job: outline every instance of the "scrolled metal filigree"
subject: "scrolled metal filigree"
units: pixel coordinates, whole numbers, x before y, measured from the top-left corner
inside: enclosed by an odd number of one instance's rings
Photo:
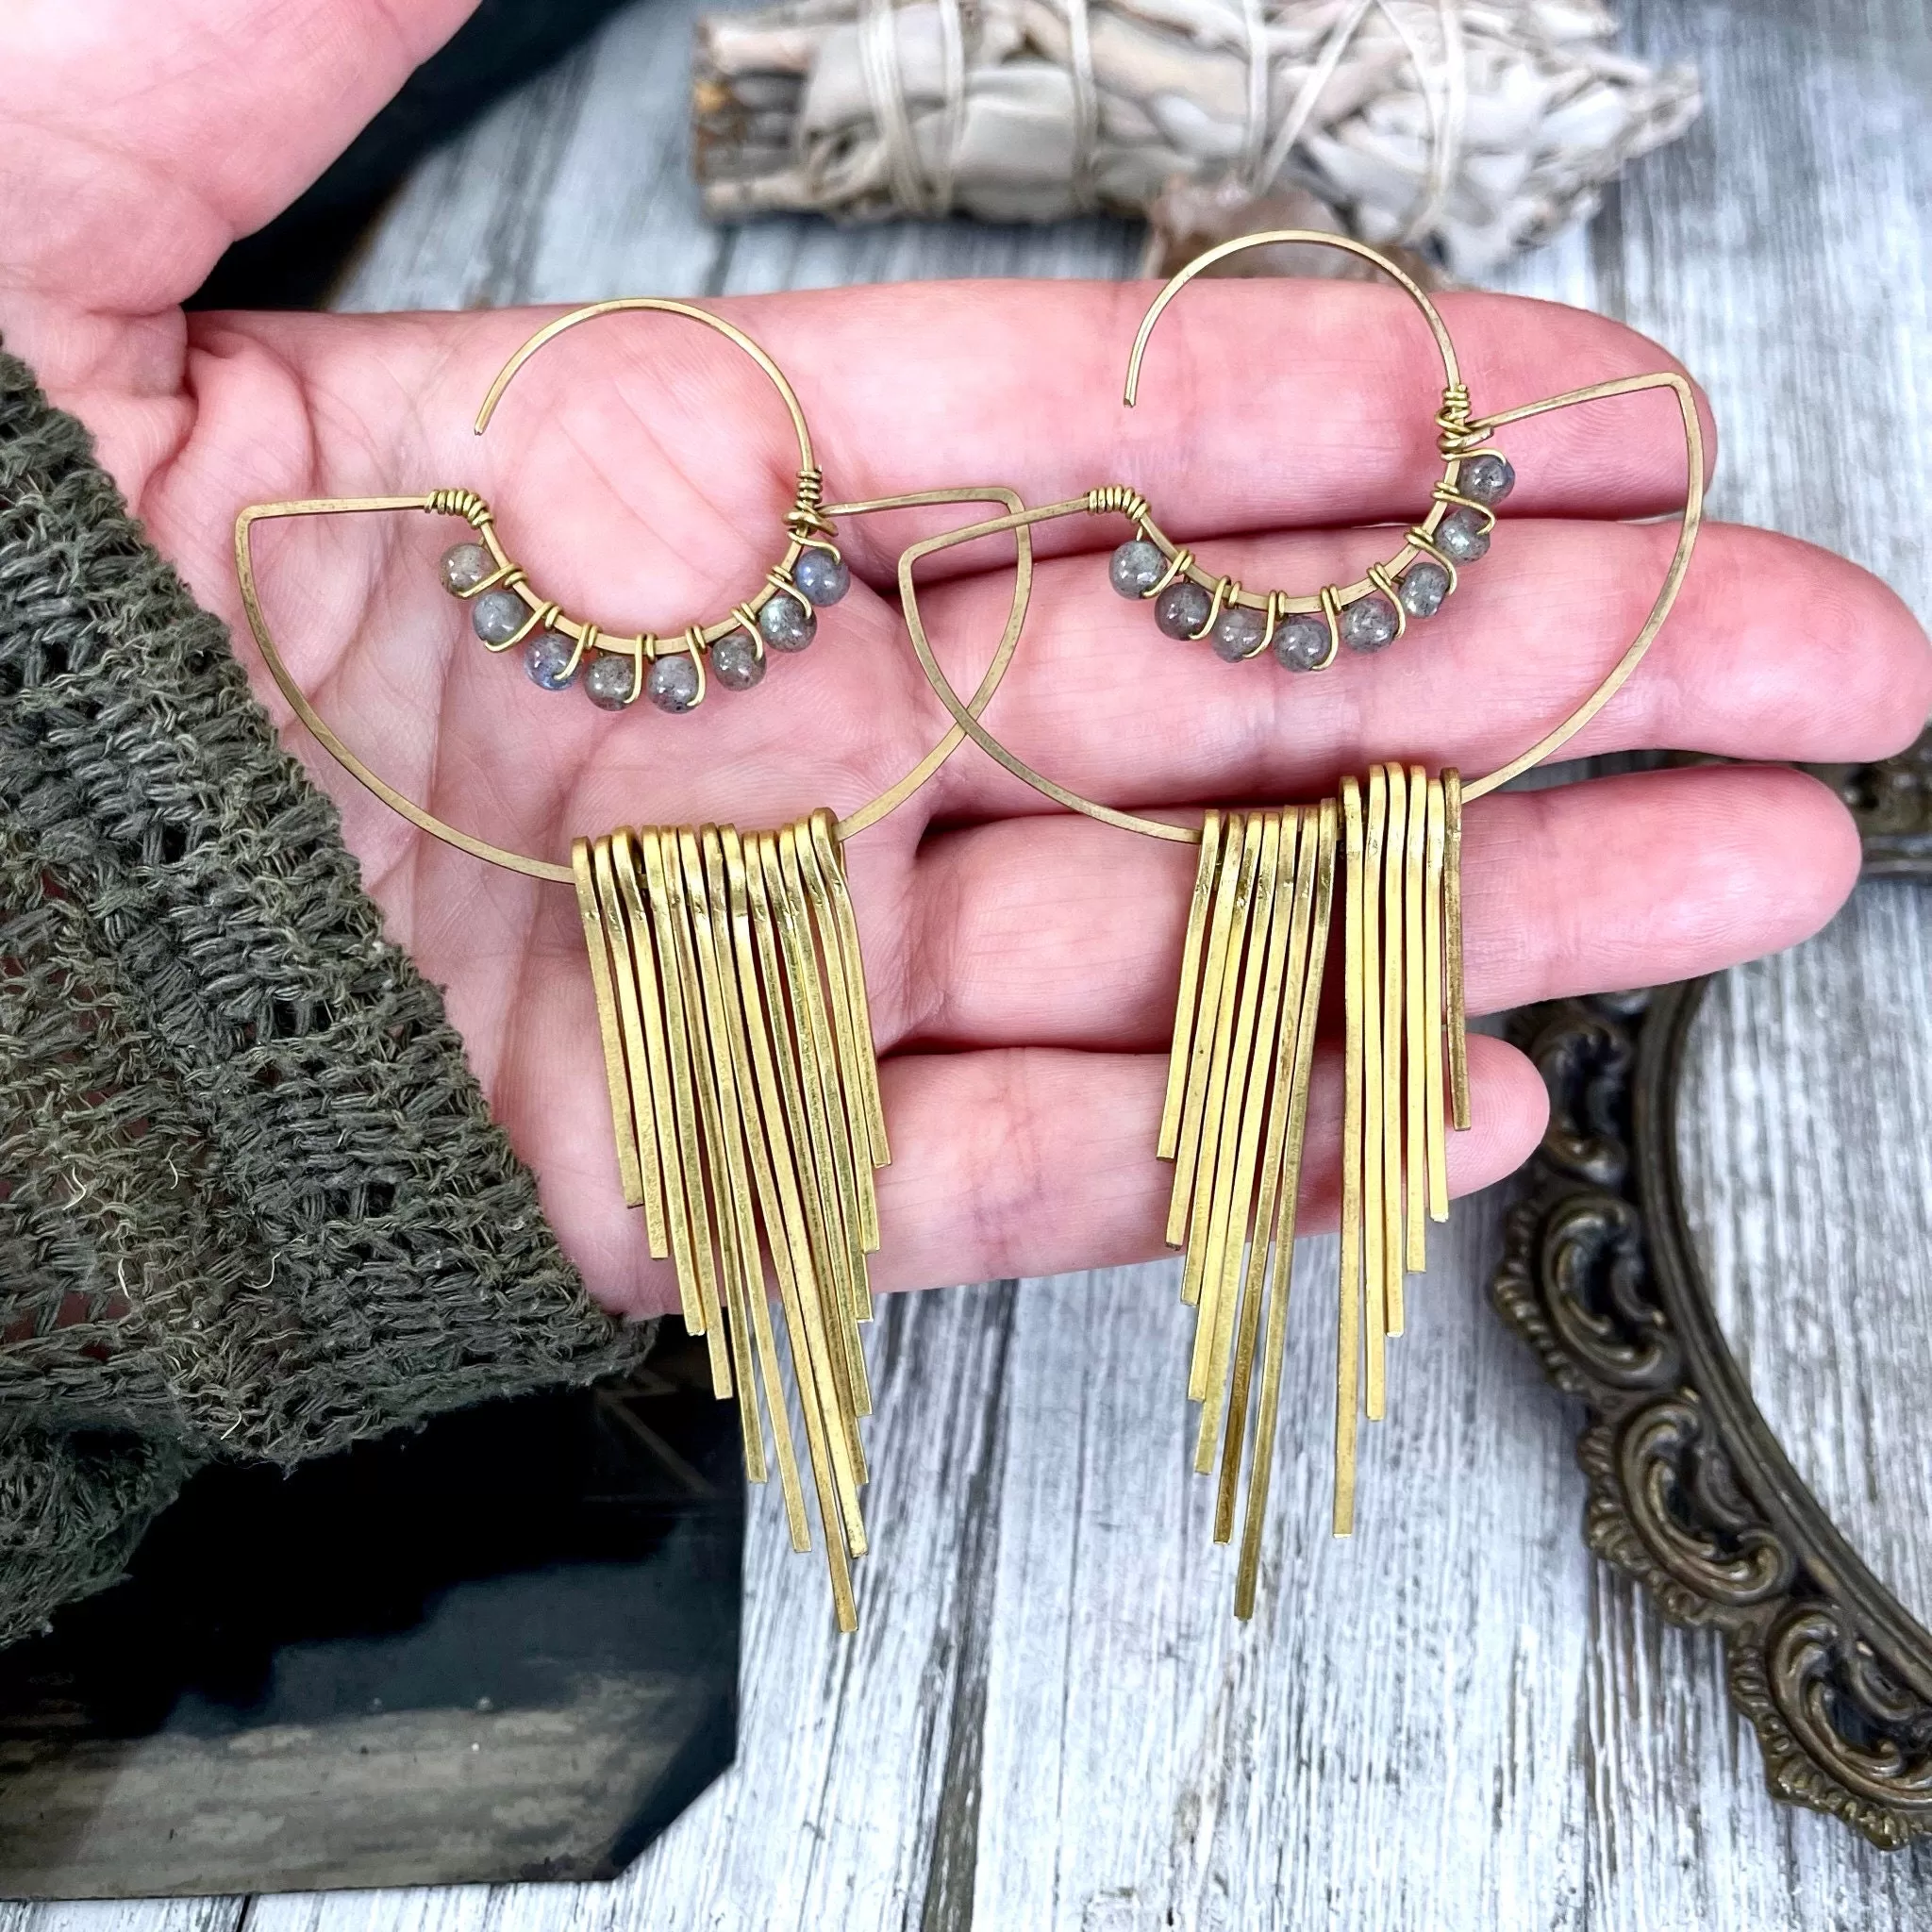
[[[1672,1622],[1718,1629],[1726,1643],[1728,1693],[1759,1736],[1771,1794],[1836,1816],[1882,1849],[1932,1834],[1932,1639],[1859,1560],[1778,1446],[1722,1335],[1682,1208],[1674,1119],[1689,1031],[1709,981],[1697,980],[1641,993],[1543,1005],[1514,1016],[1511,1035],[1542,1071],[1552,1097],[1549,1130],[1507,1224],[1506,1252],[1491,1284],[1491,1305],[1535,1352],[1551,1382],[1589,1409],[1577,1454],[1589,1481],[1584,1538],[1596,1554],[1642,1584]],[[1932,732],[1896,760],[1822,772],[1858,814],[1869,874],[1932,879]]]

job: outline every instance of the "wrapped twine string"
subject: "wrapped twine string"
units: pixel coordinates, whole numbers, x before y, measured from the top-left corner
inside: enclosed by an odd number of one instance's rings
[[[788,0],[755,12],[704,15],[697,24],[694,160],[708,213],[725,220],[778,209],[815,209],[846,219],[966,213],[997,220],[1047,220],[1091,209],[1142,213],[1177,181],[1255,198],[1295,187],[1312,192],[1364,240],[1437,251],[1454,275],[1474,275],[1588,211],[1596,187],[1636,156],[1678,135],[1701,108],[1696,78],[1688,69],[1655,70],[1611,50],[1616,21],[1597,0]]]

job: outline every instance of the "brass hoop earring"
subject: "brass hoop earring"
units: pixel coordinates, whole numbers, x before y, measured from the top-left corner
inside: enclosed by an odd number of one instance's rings
[[[252,545],[257,525],[280,518],[409,510],[462,516],[476,529],[535,625],[575,637],[576,649],[606,648],[605,635],[543,605],[502,556],[482,500],[465,489],[440,489],[417,495],[281,502],[248,507],[236,519],[235,561],[244,611],[267,666],[291,708],[330,756],[391,808],[431,836],[489,863],[575,890],[585,940],[625,1203],[642,1209],[650,1254],[673,1261],[686,1329],[706,1338],[715,1396],[737,1399],[748,1479],[768,1480],[767,1430],[793,1548],[812,1546],[762,1257],[770,1254],[840,1629],[858,1626],[850,1562],[869,1547],[858,1494],[869,1474],[858,1424],[873,1406],[858,1325],[874,1317],[868,1257],[880,1245],[874,1172],[891,1160],[858,928],[842,862],[844,842],[907,801],[969,735],[958,722],[905,776],[841,819],[824,808],[773,832],[741,831],[730,825],[629,827],[574,841],[568,865],[499,846],[448,824],[392,788],[349,748],[308,701],[276,646],[259,594]],[[822,507],[801,412],[791,398],[810,493],[816,554],[829,554],[836,518],[920,506],[992,502],[1018,515],[1022,499],[1005,488],[958,488]],[[974,721],[998,688],[1019,641],[1032,584],[1031,532],[1015,525],[1016,575],[1006,632],[964,714]],[[478,425],[528,354],[576,321],[618,308],[661,308],[700,318],[748,349],[791,397],[768,358],[730,325],[682,305],[638,299],[575,311],[533,337],[497,377]],[[716,638],[694,625],[680,644],[694,663],[708,641],[717,674]],[[759,617],[783,592],[772,588],[745,614]]]
[[[1313,1043],[1339,888],[1344,1040],[1332,1529],[1354,1530],[1358,1418],[1385,1415],[1387,1341],[1404,1332],[1406,1276],[1424,1269],[1427,1222],[1447,1220],[1446,1127],[1470,1125],[1461,935],[1462,808],[1553,756],[1592,719],[1634,674],[1669,617],[1688,571],[1703,515],[1705,448],[1693,391],[1675,371],[1620,378],[1479,417],[1472,410],[1445,325],[1422,291],[1371,247],[1329,233],[1280,229],[1234,239],[1185,266],[1158,293],[1136,338],[1124,400],[1130,405],[1151,326],[1180,289],[1208,265],[1244,249],[1284,242],[1341,248],[1382,268],[1421,304],[1445,361],[1445,400],[1438,422],[1447,475],[1396,557],[1357,583],[1297,599],[1213,578],[1158,528],[1140,491],[1117,483],[913,543],[898,562],[902,606],[923,673],[961,730],[1013,775],[1063,807],[1135,833],[1201,848],[1186,927],[1158,1153],[1176,1164],[1165,1236],[1183,1252],[1182,1299],[1198,1310],[1186,1389],[1201,1408],[1192,1466],[1217,1478],[1213,1538],[1231,1542],[1245,1475],[1235,1613],[1253,1615],[1275,1440]],[[1455,563],[1441,542],[1449,514],[1494,520],[1492,505],[1469,488],[1474,463],[1480,490],[1500,503],[1515,475],[1489,440],[1503,427],[1548,412],[1653,390],[1674,395],[1685,440],[1688,481],[1679,534],[1661,587],[1641,629],[1607,674],[1560,722],[1507,763],[1475,781],[1395,762],[1375,765],[1315,806],[1207,812],[1199,827],[1146,817],[1084,798],[1017,758],[957,697],[927,641],[915,586],[918,563],[943,549],[1074,515],[1126,515],[1136,531],[1109,568],[1135,596],[1191,591],[1192,636],[1211,636],[1224,656],[1251,657],[1274,642],[1287,669],[1322,669],[1349,639],[1347,613],[1391,605],[1374,625],[1387,643],[1440,588],[1423,568]],[[1292,626],[1319,609],[1322,635],[1291,647]],[[1224,635],[1232,614],[1259,612],[1243,640]],[[1141,581],[1150,565],[1132,551],[1142,542],[1161,557],[1160,578]]]
[[[648,311],[679,317],[708,326],[752,358],[775,389],[789,414],[798,451],[797,489],[782,522],[787,540],[783,554],[755,591],[721,620],[693,623],[676,634],[620,634],[570,615],[538,592],[500,541],[490,504],[473,491],[441,491],[434,508],[466,518],[475,536],[450,547],[441,560],[441,582],[452,594],[471,604],[472,628],[486,649],[495,654],[522,646],[526,674],[540,689],[558,691],[579,681],[593,705],[615,711],[644,698],[670,715],[691,711],[705,700],[709,677],[731,691],[749,691],[764,679],[768,651],[801,652],[814,641],[818,609],[837,604],[849,591],[851,577],[822,504],[823,485],[802,406],[789,381],[770,356],[742,330],[707,310],[670,298],[625,297],[590,304],[558,318],[527,339],[502,367],[490,387],[473,427],[483,435],[515,375],[545,345],[581,324],[622,311]]]
[[[1478,561],[1489,551],[1498,506],[1515,487],[1515,469],[1471,419],[1469,396],[1446,324],[1424,290],[1397,265],[1345,237],[1328,235],[1326,244],[1369,261],[1388,274],[1421,310],[1443,365],[1443,391],[1435,421],[1443,470],[1424,518],[1406,531],[1400,550],[1348,585],[1326,585],[1311,594],[1250,591],[1228,575],[1210,576],[1189,547],[1177,544],[1158,527],[1144,498],[1130,490],[1114,506],[1135,525],[1135,534],[1114,549],[1108,578],[1120,595],[1154,603],[1157,626],[1170,638],[1206,641],[1224,661],[1239,662],[1272,651],[1284,669],[1311,673],[1331,667],[1343,645],[1360,653],[1377,652],[1403,636],[1410,620],[1433,618],[1458,585],[1458,567]],[[1255,243],[1240,237],[1202,255],[1170,280],[1145,313],[1130,356],[1123,402],[1135,408],[1142,360],[1158,317],[1186,282],[1216,261]]]

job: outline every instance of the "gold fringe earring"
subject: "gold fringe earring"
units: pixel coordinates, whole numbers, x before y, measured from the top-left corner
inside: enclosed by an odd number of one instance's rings
[[[1634,672],[1665,623],[1688,569],[1703,513],[1704,450],[1693,391],[1674,371],[1605,382],[1476,420],[1443,319],[1411,277],[1371,247],[1336,234],[1286,230],[1241,237],[1208,251],[1165,284],[1144,317],[1129,360],[1124,401],[1132,407],[1147,340],[1167,304],[1200,271],[1243,249],[1288,242],[1342,250],[1378,267],[1418,305],[1442,360],[1443,387],[1436,425],[1443,475],[1394,556],[1352,582],[1304,594],[1254,591],[1208,571],[1160,529],[1141,491],[1119,483],[923,541],[900,558],[901,602],[923,671],[961,730],[1007,770],[1061,806],[1142,836],[1200,846],[1181,951],[1169,1066],[1156,1147],[1174,1165],[1165,1236],[1182,1253],[1181,1299],[1195,1312],[1185,1388],[1197,1409],[1192,1467],[1214,1479],[1213,1540],[1231,1543],[1241,1516],[1234,1607],[1244,1620],[1255,1610],[1278,1419],[1317,1024],[1325,974],[1340,976],[1342,1033],[1331,1528],[1345,1537],[1356,1527],[1359,1422],[1387,1415],[1391,1342],[1408,1327],[1406,1281],[1425,1268],[1428,1224],[1448,1219],[1448,1130],[1472,1124],[1462,975],[1462,808],[1553,755],[1590,722]],[[1350,652],[1374,653],[1438,613],[1488,547],[1515,471],[1490,441],[1500,428],[1545,412],[1654,390],[1673,392],[1686,441],[1688,490],[1678,543],[1647,619],[1616,665],[1565,719],[1505,766],[1466,786],[1457,770],[1384,761],[1314,806],[1207,812],[1199,830],[1110,808],[1077,794],[1015,757],[952,691],[927,642],[916,591],[916,564],[934,552],[1071,515],[1124,516],[1133,531],[1109,558],[1109,582],[1124,596],[1148,602],[1167,636],[1208,641],[1226,662],[1271,656],[1288,673],[1322,673]]]
[[[1208,812],[1190,908],[1158,1154],[1175,1164],[1165,1236],[1184,1256],[1181,1298],[1197,1310],[1187,1393],[1201,1408],[1192,1466],[1209,1475],[1220,1454],[1214,1539],[1232,1540],[1243,1450],[1252,1437],[1247,1505],[1235,1592],[1238,1615],[1253,1609],[1279,1394],[1314,1036],[1340,877],[1343,1039],[1333,1529],[1343,1536],[1354,1529],[1357,1413],[1377,1421],[1386,1413],[1386,1343],[1405,1330],[1404,1277],[1426,1266],[1426,1223],[1447,1220],[1446,1125],[1469,1125],[1459,946],[1459,780],[1380,764],[1318,807],[1250,814]],[[1448,838],[1450,798],[1457,799],[1457,838]]]
[[[763,1485],[775,1466],[789,1536],[800,1552],[814,1541],[789,1406],[798,1407],[839,1629],[857,1628],[852,1563],[870,1546],[859,1493],[870,1476],[859,1424],[874,1407],[859,1327],[874,1317],[869,1258],[881,1244],[875,1174],[891,1158],[858,931],[845,873],[844,844],[912,796],[967,736],[957,723],[910,772],[842,820],[824,808],[771,832],[716,824],[626,827],[573,841],[569,866],[495,845],[450,825],[395,790],[358,758],[309,704],[276,648],[257,588],[252,531],[268,519],[407,510],[462,518],[472,534],[442,558],[443,585],[471,605],[476,636],[491,652],[523,645],[529,681],[553,691],[581,681],[593,705],[617,712],[645,695],[663,713],[691,711],[712,682],[747,691],[765,676],[766,652],[802,650],[817,629],[813,609],[841,600],[850,580],[834,541],[837,518],[926,506],[993,503],[1017,515],[1022,500],[1007,488],[957,488],[826,506],[799,400],[769,357],[733,325],[686,303],[630,297],[572,311],[533,335],[498,373],[475,423],[480,435],[513,375],[541,346],[580,323],[626,308],[668,313],[703,324],[752,357],[776,388],[795,430],[800,472],[781,560],[729,617],[667,638],[610,633],[544,599],[503,547],[489,503],[467,488],[404,496],[275,503],[245,508],[235,525],[237,576],[254,637],[288,701],[325,750],[391,808],[429,834],[493,865],[574,888],[587,951],[622,1197],[640,1210],[648,1252],[671,1262],[686,1330],[705,1339],[714,1395],[737,1402],[747,1477]],[[966,711],[974,719],[999,687],[1018,642],[1033,580],[1030,531],[1017,526],[1015,583],[1005,634]]]
[[[868,1474],[858,1424],[873,1408],[858,1325],[874,1318],[868,1259],[880,1241],[874,1173],[890,1159],[858,934],[831,813],[824,810],[777,832],[741,835],[732,826],[623,829],[573,845],[573,869],[597,1005],[620,1174],[627,1205],[642,1208],[651,1253],[673,1260],[687,1330],[707,1337],[714,1394],[737,1397],[749,1479],[765,1482],[767,1427],[793,1548],[812,1543],[765,1284],[764,1254],[771,1257],[826,1549],[838,1625],[857,1626],[849,1560],[868,1548],[858,1491]]]

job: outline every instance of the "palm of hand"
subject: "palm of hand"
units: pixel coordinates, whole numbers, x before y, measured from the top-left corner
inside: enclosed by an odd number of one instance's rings
[[[84,188],[57,229],[22,228],[0,266],[0,325],[59,401],[83,415],[158,545],[231,625],[278,724],[289,721],[241,626],[227,531],[246,502],[473,487],[492,501],[508,548],[549,596],[614,630],[675,630],[729,608],[779,556],[793,458],[784,417],[759,373],[703,332],[653,317],[596,323],[532,364],[480,442],[467,428],[484,384],[533,317],[194,318],[172,308],[226,239],[267,217],[423,54],[367,0],[273,11],[236,4],[256,56],[242,63],[154,62],[154,43],[190,31],[145,9],[125,37],[160,74],[139,147],[103,157],[19,121],[0,134],[0,177]],[[1432,475],[1427,346],[1398,295],[1351,285],[1198,287],[1168,322],[1133,416],[1116,399],[1141,292],[1066,284],[866,290],[731,306],[800,391],[832,501],[987,480],[1044,502],[1107,480],[1133,483],[1177,536],[1247,582],[1309,587],[1387,550],[1383,536],[1344,526],[1413,517]],[[1158,1251],[1164,1171],[1151,1154],[1191,854],[1056,815],[972,750],[848,852],[897,1160],[881,1177],[882,1287],[1098,1264]],[[987,721],[1024,758],[1089,794],[1142,808],[1314,795],[1379,757],[1484,771],[1520,750],[1590,689],[1642,618],[1669,554],[1670,530],[1627,523],[1682,500],[1681,446],[1657,399],[1549,419],[1510,441],[1523,478],[1495,547],[1443,614],[1386,655],[1304,678],[1168,641],[1106,584],[1117,521],[1049,525],[1025,641]],[[890,601],[898,549],[962,516],[926,510],[846,524],[839,537],[858,579],[808,652],[684,718],[595,711],[575,691],[545,695],[475,641],[434,566],[460,525],[411,516],[311,519],[258,533],[262,591],[281,648],[318,707],[375,770],[451,823],[547,858],[615,823],[781,823],[824,803],[845,813],[909,768],[945,728]],[[1803,937],[1837,907],[1857,869],[1850,822],[1822,789],[1790,772],[1751,768],[1658,773],[1483,802],[1468,823],[1466,957],[1472,1010],[1704,972]],[[593,1291],[611,1305],[659,1309],[675,1295],[618,1202],[590,990],[569,892],[479,866],[395,819],[294,733],[290,741],[331,793],[392,934],[446,991],[475,1069]],[[1787,540],[1716,525],[1644,671],[1576,743],[1578,753],[1669,745],[1746,758],[1868,758],[1907,741],[1932,700],[1925,640],[1893,597],[1855,567]],[[1663,352],[1608,323],[1534,304],[1468,295],[1445,303],[1479,409],[1668,364]],[[1476,1130],[1456,1141],[1455,1187],[1479,1187],[1523,1158],[1542,1123],[1541,1083],[1518,1055],[1473,1041]],[[971,689],[1006,619],[1011,544],[957,554],[922,606],[956,684]],[[92,28],[29,12],[17,54],[73,114],[127,84]],[[344,33],[374,48],[341,95],[318,85],[319,65]],[[161,199],[153,252],[109,245]],[[230,131],[219,155],[195,141],[207,117]]]

